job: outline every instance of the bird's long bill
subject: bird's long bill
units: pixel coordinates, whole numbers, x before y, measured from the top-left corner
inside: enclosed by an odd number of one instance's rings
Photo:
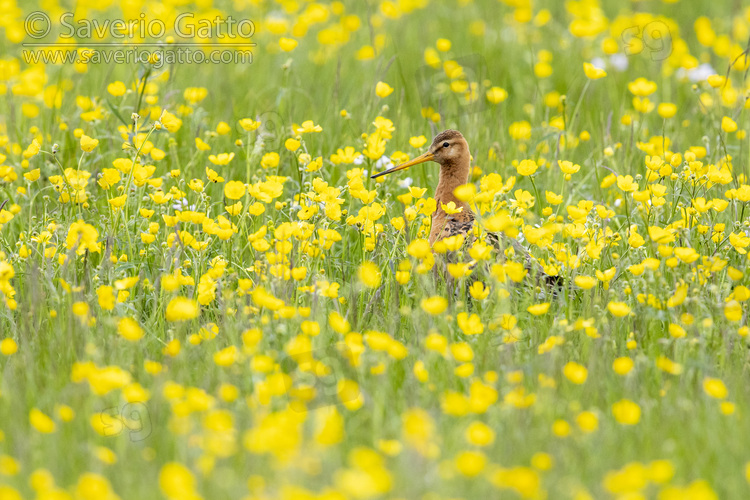
[[[427,152],[411,160],[393,167],[389,169],[371,176],[373,179],[381,176],[405,169],[418,164],[433,160],[434,156],[431,152]]]

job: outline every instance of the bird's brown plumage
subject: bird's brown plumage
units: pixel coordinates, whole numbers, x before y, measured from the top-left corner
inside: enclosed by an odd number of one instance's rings
[[[427,161],[434,161],[440,165],[439,179],[434,198],[437,203],[437,207],[432,217],[432,225],[429,240],[431,245],[443,238],[457,234],[465,234],[473,228],[474,216],[468,204],[455,196],[454,192],[457,187],[468,182],[470,171],[470,153],[468,143],[460,132],[455,130],[446,130],[437,135],[426,152],[413,160],[372,176],[376,177]],[[460,212],[449,214],[441,207],[452,202],[459,208]]]
[[[468,182],[471,169],[470,163],[471,157],[468,143],[459,131],[450,129],[442,132],[435,137],[427,152],[409,161],[372,176],[374,178],[428,161],[434,161],[440,165],[439,180],[434,197],[438,205],[433,215],[429,240],[431,245],[444,238],[459,234],[466,235],[472,231],[475,219],[469,204],[458,199],[454,193],[456,188]],[[505,238],[501,235],[489,234],[488,240],[500,251],[509,242],[514,250],[524,256],[526,266],[532,273],[549,281],[541,266],[517,240],[510,238]],[[448,214],[442,206],[453,202],[456,208],[461,208],[460,212]]]
[[[429,240],[431,245],[444,238],[458,234],[465,234],[472,229],[474,222],[474,215],[467,203],[456,198],[454,192],[456,188],[468,182],[470,171],[470,153],[468,144],[460,132],[453,130],[446,130],[436,136],[428,151],[432,152],[434,156],[433,160],[440,164],[439,180],[434,197],[437,203],[436,210],[432,217],[432,225]],[[448,215],[442,207],[452,202],[462,211]]]

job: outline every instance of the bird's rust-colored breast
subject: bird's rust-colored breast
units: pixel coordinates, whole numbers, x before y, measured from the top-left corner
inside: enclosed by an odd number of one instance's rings
[[[460,234],[465,235],[470,232],[474,224],[474,217],[471,211],[469,210],[454,214],[447,214],[440,208],[433,213],[429,241],[431,245],[442,239]]]

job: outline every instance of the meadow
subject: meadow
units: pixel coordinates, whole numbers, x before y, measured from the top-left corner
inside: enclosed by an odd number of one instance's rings
[[[748,339],[750,215],[750,138],[747,133],[750,104],[750,8],[731,0],[565,0],[343,0],[130,1],[1,0],[0,26],[0,500],[200,499],[526,499],[705,500],[750,498],[750,405]],[[370,175],[423,153],[438,131],[460,129],[472,150],[472,178],[455,195],[470,203],[477,219],[473,236],[427,243],[439,167],[431,162],[372,181]],[[487,231],[518,241],[562,288],[552,289],[526,275],[523,254],[488,244]],[[103,56],[135,48],[148,54],[139,61],[108,63]],[[218,51],[225,61],[193,63],[175,57],[180,48],[202,56]]]

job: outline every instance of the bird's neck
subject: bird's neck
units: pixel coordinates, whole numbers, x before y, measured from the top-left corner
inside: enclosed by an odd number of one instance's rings
[[[441,211],[441,204],[447,204],[453,201],[457,207],[464,207],[463,213],[470,212],[469,204],[455,197],[454,190],[459,186],[468,183],[470,168],[470,163],[468,159],[459,163],[451,163],[441,165],[438,183],[435,194],[435,199],[437,203],[437,210]]]

